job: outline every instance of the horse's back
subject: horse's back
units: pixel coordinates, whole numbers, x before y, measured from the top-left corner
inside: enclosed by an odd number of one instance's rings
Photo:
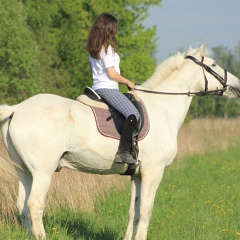
[[[60,134],[64,138],[63,134],[77,121],[76,119],[80,114],[77,109],[82,112],[82,104],[76,101],[55,95],[49,94],[39,94],[28,99],[17,105],[14,110],[11,121],[9,125],[9,130],[10,134],[17,134],[21,133],[25,135],[29,133],[34,134],[34,132],[40,136],[44,134],[49,137],[52,132],[55,136]]]

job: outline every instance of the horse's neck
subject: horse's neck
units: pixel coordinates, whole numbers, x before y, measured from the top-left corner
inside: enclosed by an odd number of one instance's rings
[[[153,75],[153,77],[149,79],[149,86],[153,85],[152,86],[153,89],[154,87],[154,91],[166,92],[175,93],[183,93],[192,92],[196,91],[199,76],[198,72],[201,68],[195,68],[195,71],[189,71],[189,65],[185,65],[187,66],[184,66],[180,69],[176,70],[170,74],[164,79],[159,81],[159,84],[157,81],[157,76]],[[148,84],[144,85],[143,83],[143,87],[148,88]]]
[[[148,102],[155,101],[154,105],[156,109],[152,110],[156,116],[157,117],[164,113],[166,118],[174,131],[178,132],[185,118],[191,103],[192,98],[187,95],[155,94],[151,95],[151,94],[146,94],[145,98],[149,98]],[[148,84],[143,84],[143,88],[147,89],[148,87],[152,86],[152,90],[157,92],[176,93],[182,93],[195,92],[197,88],[197,84],[199,79],[196,77],[200,75],[193,71],[188,71],[187,66],[183,66],[183,68],[175,71],[171,74],[164,80],[160,81],[158,84],[156,82],[151,84],[151,80],[155,81],[156,76],[153,76],[153,79],[149,79]]]

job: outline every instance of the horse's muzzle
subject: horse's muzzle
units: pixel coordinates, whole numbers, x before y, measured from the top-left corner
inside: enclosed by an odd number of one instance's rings
[[[236,87],[228,86],[227,87],[226,92],[229,92],[229,95],[233,95],[232,99],[233,98],[240,98],[240,89],[234,88]]]

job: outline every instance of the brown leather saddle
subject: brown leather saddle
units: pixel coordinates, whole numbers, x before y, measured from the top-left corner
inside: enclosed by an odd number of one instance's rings
[[[122,129],[126,119],[123,115],[105,103],[95,91],[88,87],[84,88],[84,95],[80,95],[77,100],[91,107],[95,118],[97,127],[99,132],[103,135],[107,137],[115,138],[116,139],[120,139]],[[139,97],[134,95],[130,93],[125,93],[125,95],[134,105],[138,109],[140,116],[140,120],[139,120],[137,129],[132,136],[139,141],[146,137],[149,130],[149,120],[147,111],[145,106],[143,102]]]

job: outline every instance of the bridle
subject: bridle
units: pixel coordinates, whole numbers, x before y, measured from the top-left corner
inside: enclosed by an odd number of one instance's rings
[[[224,78],[223,78],[211,68],[208,65],[204,64],[204,57],[203,55],[201,60],[202,61],[200,61],[192,56],[188,56],[190,55],[186,56],[185,55],[185,59],[191,59],[193,62],[202,67],[205,81],[205,90],[204,92],[208,93],[208,82],[207,78],[205,74],[205,70],[206,71],[212,75],[222,84],[223,88],[221,90],[217,90],[215,91],[220,91],[220,94],[216,94],[222,96],[223,94],[226,90],[228,85],[227,84],[227,72],[224,68]]]
[[[204,57],[202,57],[201,61],[200,61],[194,57],[189,55],[188,55],[184,57],[186,58],[184,59],[189,59],[193,61],[196,64],[202,67],[204,76],[205,84],[205,89],[204,91],[194,92],[184,92],[180,93],[166,92],[153,91],[149,90],[139,89],[135,87],[135,90],[140,91],[156,94],[175,95],[183,95],[192,96],[197,95],[195,96],[214,95],[218,95],[222,96],[225,91],[229,88],[229,90],[235,89],[234,88],[227,85],[227,72],[224,68],[224,78],[217,73],[211,68],[208,65],[204,64]],[[206,71],[215,77],[222,85],[223,86],[222,89],[210,90],[208,90],[208,80],[206,76],[205,71]]]

